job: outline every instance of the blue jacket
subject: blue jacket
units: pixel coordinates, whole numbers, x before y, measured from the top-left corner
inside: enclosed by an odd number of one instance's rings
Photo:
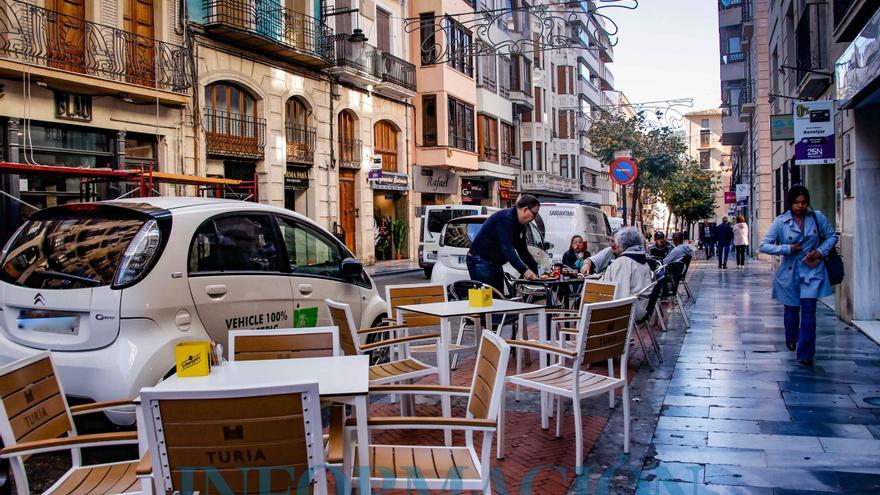
[[[832,226],[821,212],[810,210],[804,221],[804,233],[791,216],[791,212],[787,211],[776,218],[760,244],[760,252],[768,254],[781,256],[781,262],[776,271],[772,296],[787,306],[800,306],[800,298],[817,298],[831,295],[832,291],[823,261],[813,268],[800,261],[813,249],[817,249],[824,257],[837,245],[838,237]],[[799,242],[801,250],[792,256],[790,245]],[[825,238],[824,242],[819,246],[820,231]]]
[[[733,240],[733,233],[732,226],[728,223],[723,223],[718,225],[716,229],[716,236],[717,242],[719,247],[723,247],[731,244]]]
[[[508,208],[499,211],[490,216],[483,225],[472,242],[470,253],[501,266],[508,261],[518,272],[523,273],[530,269],[537,274],[538,270],[538,263],[527,250],[526,235],[526,226],[519,223],[516,208]]]

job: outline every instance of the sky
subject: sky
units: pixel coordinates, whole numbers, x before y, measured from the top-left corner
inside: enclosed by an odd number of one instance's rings
[[[720,106],[720,74],[717,2],[712,0],[638,0],[638,9],[606,8],[600,10],[619,26],[618,43],[614,48],[614,62],[610,67],[615,79],[615,89],[623,91],[632,103],[681,98],[694,98],[694,111]],[[614,4],[599,1],[600,6]],[[681,109],[683,113],[692,109]]]

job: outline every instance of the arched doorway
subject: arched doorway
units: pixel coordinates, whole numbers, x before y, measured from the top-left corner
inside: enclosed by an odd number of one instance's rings
[[[308,198],[310,184],[310,169],[314,163],[314,158],[316,130],[313,124],[313,116],[309,105],[300,97],[295,96],[288,99],[285,105],[286,167],[284,185],[284,204],[286,208],[309,216]]]
[[[356,221],[357,213],[355,199],[355,192],[357,173],[360,168],[362,158],[361,141],[355,138],[356,134],[356,117],[352,112],[345,110],[338,115],[338,121],[339,179],[339,224],[344,233],[345,245],[357,256],[356,229]]]
[[[399,150],[398,139],[401,131],[394,123],[384,120],[376,123],[373,128],[373,154],[381,157],[382,163],[381,177],[369,181],[373,192],[373,211],[376,234],[375,256],[377,260],[401,259],[408,257],[408,236],[409,230],[407,210],[407,191],[408,177],[399,170]]]

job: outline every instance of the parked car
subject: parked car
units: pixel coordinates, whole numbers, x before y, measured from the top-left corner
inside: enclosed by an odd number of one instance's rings
[[[59,206],[39,211],[10,238],[0,257],[0,363],[10,362],[45,349],[51,350],[66,394],[98,402],[135,397],[143,386],[153,385],[175,370],[174,348],[179,342],[210,339],[226,345],[228,330],[325,325],[331,324],[323,300],[329,295],[350,305],[357,323],[364,327],[380,323],[386,307],[368,274],[341,242],[316,223],[289,210],[250,202],[197,198],[146,198]],[[108,415],[117,424],[132,423],[134,414],[115,411]]]
[[[422,217],[418,257],[420,266],[423,268],[426,278],[430,279],[433,267],[437,261],[438,241],[443,226],[449,221],[459,217],[495,213],[499,208],[480,206],[458,205],[425,205]]]
[[[544,240],[548,243],[547,250],[553,262],[561,262],[563,255],[569,248],[572,236],[580,234],[587,243],[587,248],[591,253],[595,253],[611,245],[611,228],[605,213],[599,209],[575,203],[542,203],[540,209],[540,215],[543,225]]]
[[[447,285],[457,281],[470,279],[466,263],[466,256],[471,244],[487,219],[490,215],[479,215],[454,219],[443,226],[439,240],[438,259],[431,276],[431,283]],[[526,239],[529,251],[538,263],[542,271],[550,271],[550,259],[545,251],[541,248],[543,240],[535,222],[528,224]],[[503,267],[506,272],[516,277],[520,274],[508,263]]]

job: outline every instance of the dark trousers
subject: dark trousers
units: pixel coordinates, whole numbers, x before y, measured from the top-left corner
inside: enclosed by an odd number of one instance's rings
[[[785,336],[786,342],[797,342],[797,359],[813,359],[815,354],[816,328],[816,309],[817,299],[813,298],[800,298],[800,306],[785,306],[784,316]]]
[[[715,240],[713,239],[704,239],[703,244],[707,260],[711,258],[714,254]]]
[[[726,266],[727,261],[731,246],[730,244],[722,245],[719,244],[718,249],[718,267]]]
[[[502,294],[506,293],[504,286],[504,274],[502,266],[476,255],[469,254],[466,259],[466,263],[468,270],[470,279],[488,284],[496,289]]]
[[[735,245],[736,251],[736,260],[737,266],[744,266],[745,262],[745,258],[747,249],[748,249],[748,245]]]

